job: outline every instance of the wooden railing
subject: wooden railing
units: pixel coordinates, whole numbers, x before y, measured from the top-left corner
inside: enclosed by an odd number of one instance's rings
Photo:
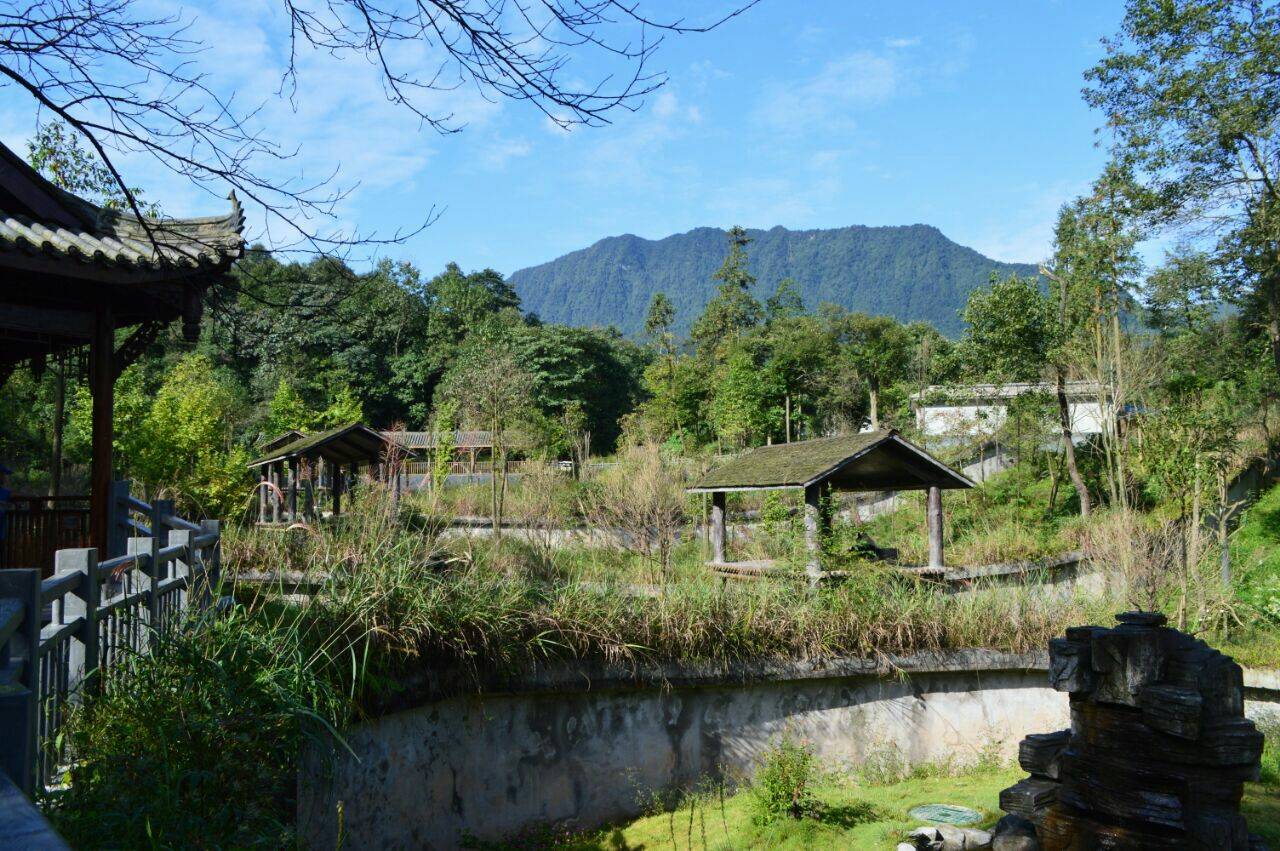
[[[478,459],[473,466],[468,460],[454,460],[449,462],[449,475],[489,475],[497,466],[487,459]],[[523,473],[549,467],[559,468],[559,462],[549,462],[538,459],[509,459],[506,463],[507,473]],[[404,465],[407,475],[432,475],[435,469],[433,463],[422,461],[408,461]]]
[[[126,537],[124,554],[102,560],[92,547],[57,550],[53,575],[43,579],[38,568],[0,570],[0,767],[24,793],[48,785],[67,756],[61,731],[70,702],[89,698],[137,654],[148,653],[156,640],[176,627],[184,610],[193,605],[204,610],[212,605],[220,580],[220,532],[217,520],[193,523],[176,515],[173,502],[159,500],[149,505],[128,495],[127,487],[117,491],[117,522],[144,534]]]
[[[58,549],[88,546],[89,509],[87,496],[40,497],[30,496],[19,496],[8,499],[9,506],[0,515],[0,568],[29,567],[40,569],[45,576],[50,575],[53,569],[54,554]]]

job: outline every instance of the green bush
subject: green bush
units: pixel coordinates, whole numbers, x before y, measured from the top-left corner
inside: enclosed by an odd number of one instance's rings
[[[285,623],[249,623],[240,611],[230,616],[204,622],[160,641],[153,655],[138,657],[110,678],[102,694],[74,714],[67,728],[73,761],[67,791],[45,803],[58,831],[76,848],[170,848],[283,847],[293,843],[297,758],[305,741],[339,721],[341,701],[316,674],[319,665],[303,651],[300,636]]]
[[[800,819],[817,815],[821,806],[811,790],[816,768],[816,758],[810,747],[804,742],[796,743],[787,733],[763,756],[752,785],[753,821],[762,827],[784,818]]]

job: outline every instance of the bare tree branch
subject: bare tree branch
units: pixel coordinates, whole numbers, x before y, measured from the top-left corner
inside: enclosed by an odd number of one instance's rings
[[[275,250],[343,255],[354,247],[398,243],[428,226],[437,214],[434,207],[418,225],[386,236],[321,228],[315,223],[334,222],[336,205],[355,188],[335,186],[336,170],[319,180],[277,176],[280,164],[296,156],[257,128],[259,108],[240,108],[233,92],[219,92],[199,64],[204,48],[189,34],[191,20],[180,14],[152,17],[138,0],[30,0],[0,8],[0,84],[29,97],[36,115],[46,111],[82,135],[116,181],[126,204],[156,244],[164,222],[150,219],[119,168],[124,156],[139,154],[217,196],[231,188],[262,213],[262,233]],[[748,0],[703,23],[659,19],[645,12],[641,0],[280,0],[288,20],[289,56],[279,94],[297,95],[297,59],[306,49],[327,53],[336,61],[362,59],[377,68],[387,100],[406,109],[440,134],[462,130],[451,114],[434,112],[423,102],[425,94],[473,85],[485,98],[527,101],[561,127],[605,125],[616,109],[634,110],[667,79],[649,66],[665,35],[705,32],[744,12],[760,0]],[[597,61],[606,69],[594,82],[578,83],[577,61]]]

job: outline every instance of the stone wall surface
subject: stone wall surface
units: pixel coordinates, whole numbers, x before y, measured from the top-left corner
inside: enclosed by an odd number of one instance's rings
[[[343,735],[350,750],[329,754],[317,747],[307,755],[299,780],[299,833],[307,848],[346,848],[457,848],[466,835],[492,841],[538,824],[554,823],[587,829],[638,815],[653,792],[694,784],[708,775],[732,782],[749,777],[760,755],[785,731],[810,743],[826,766],[855,765],[872,758],[917,763],[951,759],[970,762],[993,747],[1012,760],[1022,738],[1033,731],[1061,729],[1069,724],[1067,697],[1049,688],[1044,655],[1020,656],[982,651],[891,659],[895,672],[868,660],[756,665],[727,671],[683,666],[647,672],[546,670],[500,692],[430,700],[360,725]]]

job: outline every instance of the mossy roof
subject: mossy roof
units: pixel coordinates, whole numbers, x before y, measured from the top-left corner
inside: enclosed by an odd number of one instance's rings
[[[973,487],[972,482],[890,429],[762,447],[747,451],[708,473],[689,489],[694,492],[780,488],[798,488],[827,481],[840,490],[900,490],[930,487],[955,488]]]
[[[352,423],[322,432],[305,436],[272,450],[267,454],[249,463],[250,468],[278,461],[307,457],[320,457],[338,463],[376,459],[383,453],[390,442],[384,435],[360,423]]]

